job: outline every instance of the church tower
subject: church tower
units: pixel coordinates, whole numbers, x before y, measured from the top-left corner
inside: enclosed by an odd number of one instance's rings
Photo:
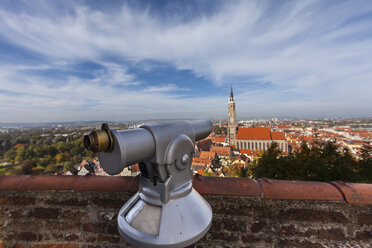
[[[229,99],[228,104],[228,119],[227,136],[227,140],[230,146],[235,146],[236,148],[236,117],[235,102],[233,94],[232,85]]]

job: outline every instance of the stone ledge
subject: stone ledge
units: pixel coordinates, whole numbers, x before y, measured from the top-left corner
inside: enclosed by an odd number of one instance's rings
[[[295,200],[321,200],[340,201],[344,200],[343,196],[340,191],[336,189],[333,185],[325,182],[301,181],[272,180],[270,179],[265,178],[261,179],[257,179],[262,186],[264,192],[263,197],[266,199],[272,199]]]
[[[256,180],[244,178],[229,178],[207,177],[197,175],[194,177],[193,186],[198,192],[204,195],[218,195],[237,196],[262,197],[266,199],[289,200],[312,200],[335,201],[345,201],[350,204],[363,204],[372,205],[372,184],[365,184],[338,182],[317,182],[299,181],[273,180],[264,178]],[[84,191],[106,191],[129,192],[133,193],[138,191],[138,177],[113,177],[91,176],[77,176],[25,175],[23,176],[0,176],[0,190],[61,190]]]

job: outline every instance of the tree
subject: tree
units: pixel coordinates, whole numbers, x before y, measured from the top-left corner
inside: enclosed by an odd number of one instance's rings
[[[68,161],[64,163],[64,169],[67,170],[68,170],[72,167],[74,167],[74,164],[72,162]]]
[[[213,126],[212,133],[214,133],[216,135],[226,135],[227,131],[227,128],[225,127]]]
[[[32,174],[32,167],[33,169],[36,165],[35,161],[30,159],[23,161],[22,165],[21,166],[22,173],[27,175]]]
[[[18,175],[22,174],[22,170],[21,169],[11,168],[5,172],[5,175],[10,176]]]
[[[208,169],[205,169],[203,172],[203,176],[215,176],[215,174]]]
[[[52,174],[56,172],[58,167],[59,166],[55,164],[51,164],[47,166],[45,170],[46,173],[48,173]]]
[[[272,143],[272,144],[267,151],[262,154],[261,158],[257,161],[257,165],[254,170],[254,175],[256,178],[265,177],[272,178],[272,179],[285,177],[282,173],[283,166],[280,165],[280,161],[277,159],[279,158],[281,153],[278,147],[278,143]]]
[[[247,173],[247,168],[246,164],[242,165],[242,163],[239,163],[239,161],[236,162],[229,160],[224,167],[223,170],[224,175],[228,177],[246,177]]]
[[[358,168],[360,172],[360,176],[359,181],[361,182],[368,183],[372,183],[372,146],[370,145],[364,145],[361,150],[361,158],[358,162]]]
[[[306,144],[302,144],[301,148],[297,151],[287,156],[282,156],[277,144],[273,143],[257,162],[257,164],[253,170],[254,178],[267,177],[273,179],[300,180],[325,181],[332,181],[341,180],[351,182],[355,182],[359,181],[363,172],[359,167],[363,164],[357,162],[347,149],[341,150],[333,143],[329,142],[324,143],[316,142],[310,148]],[[371,167],[365,166],[363,168],[367,169]]]
[[[12,163],[13,163],[15,158],[17,155],[17,154],[16,150],[12,149],[10,149],[10,150],[6,152],[4,156],[6,160]]]

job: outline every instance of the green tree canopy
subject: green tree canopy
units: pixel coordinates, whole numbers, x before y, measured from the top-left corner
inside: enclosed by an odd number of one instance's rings
[[[361,182],[372,183],[372,161],[368,155],[364,160],[358,161],[353,157],[347,149],[340,150],[334,143],[328,142],[323,143],[317,142],[310,147],[303,143],[299,150],[287,156],[282,156],[277,144],[273,143],[271,147],[267,150],[257,162],[253,172],[255,178],[265,177],[273,179],[300,180],[325,181],[335,181],[340,180],[350,182]]]
[[[32,167],[33,169],[36,165],[35,161],[30,159],[23,161],[21,167],[22,172],[27,175],[32,174]]]

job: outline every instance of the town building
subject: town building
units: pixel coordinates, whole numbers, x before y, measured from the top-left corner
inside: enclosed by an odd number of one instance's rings
[[[239,128],[236,136],[237,142],[237,149],[248,149],[254,151],[266,151],[270,146],[274,142],[278,143],[279,149],[283,152],[288,152],[288,144],[286,140],[283,132],[270,132],[270,128],[260,127],[253,128]]]
[[[216,146],[212,146],[211,151],[211,152],[215,152],[216,153],[218,157],[230,157],[232,153],[231,152],[231,147],[227,146],[228,147]]]
[[[240,149],[248,149],[254,151],[264,151],[268,149],[273,142],[278,143],[279,149],[283,152],[288,152],[288,144],[286,140],[284,132],[272,132],[269,128],[264,127],[246,128],[240,127],[237,132],[236,120],[236,116],[235,101],[233,93],[232,86],[228,103],[228,119],[227,138],[228,144],[232,147]]]

